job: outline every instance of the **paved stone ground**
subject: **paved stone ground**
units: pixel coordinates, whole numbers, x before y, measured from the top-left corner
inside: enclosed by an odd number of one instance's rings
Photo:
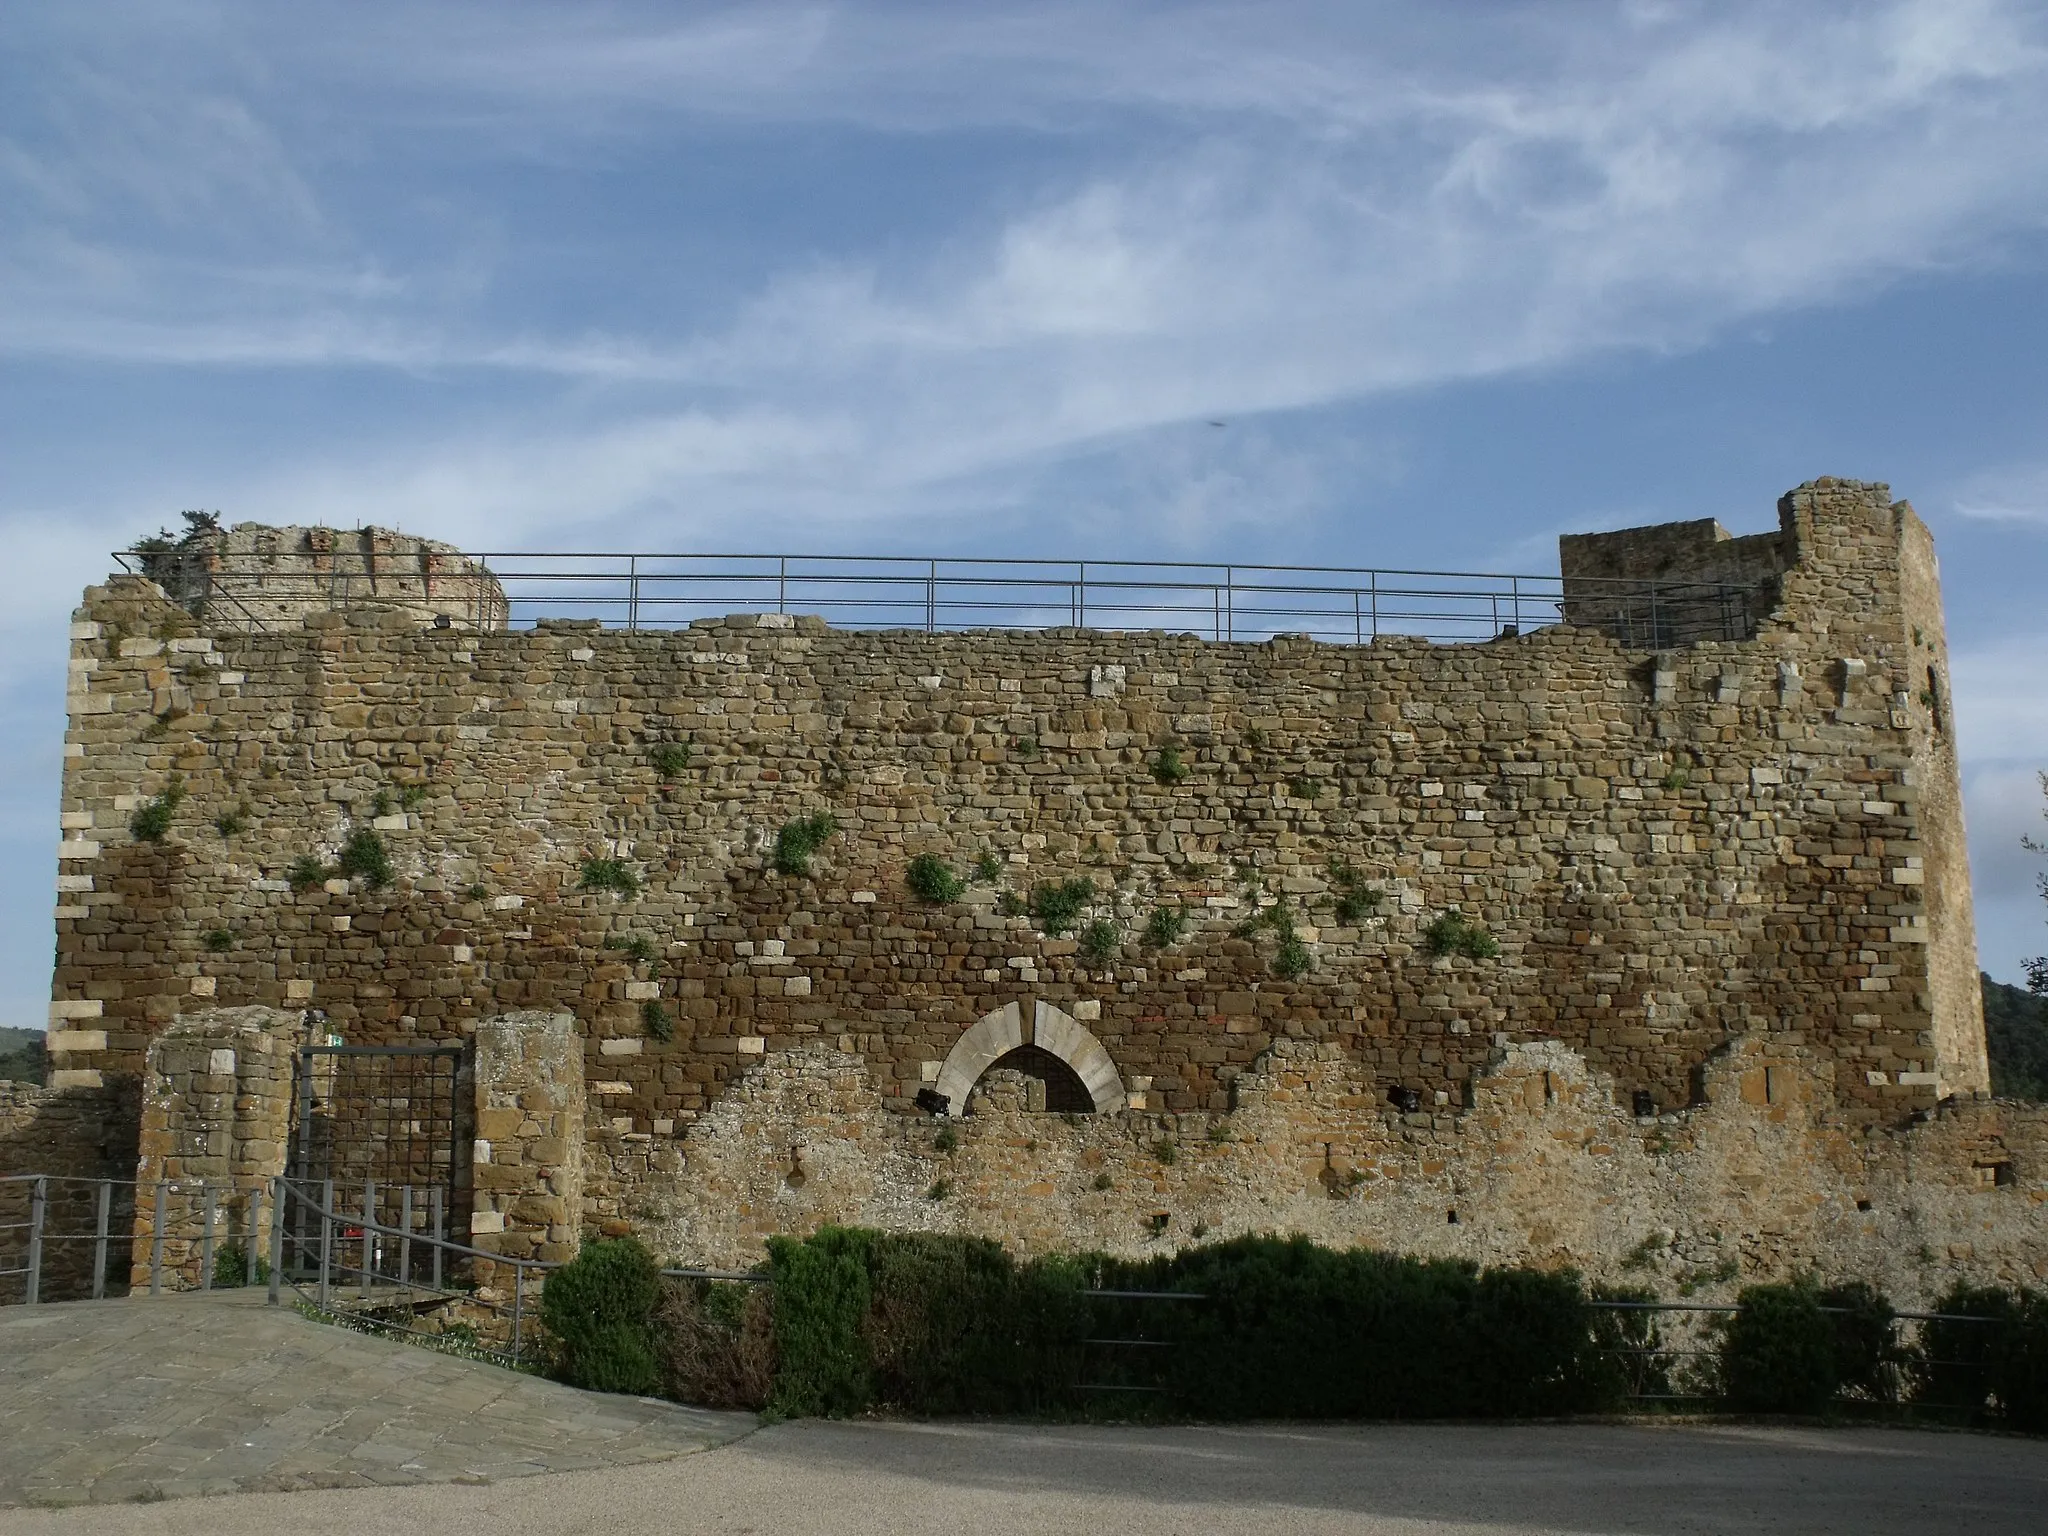
[[[491,1485],[361,1489],[0,1514],[8,1536],[459,1536],[466,1532],[530,1536],[725,1533],[729,1536],[809,1536],[852,1532],[998,1536],[1017,1533],[1135,1536],[1220,1532],[1249,1536],[1344,1532],[1370,1536],[1539,1536],[1752,1536],[1826,1532],[1857,1536],[2038,1534],[2048,1505],[2048,1448],[2037,1442],[1959,1434],[1762,1427],[1498,1426],[1245,1427],[1147,1430],[972,1424],[803,1424],[780,1425],[708,1453],[654,1464]]]
[[[754,1428],[753,1416],[713,1413],[655,1401],[590,1394],[493,1366],[314,1323],[249,1291],[0,1309],[0,1505],[118,1502],[245,1491],[484,1481],[663,1460],[730,1440]]]

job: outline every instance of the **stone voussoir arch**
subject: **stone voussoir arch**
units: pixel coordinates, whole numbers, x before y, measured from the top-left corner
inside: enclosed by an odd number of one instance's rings
[[[943,1063],[934,1088],[948,1099],[948,1114],[954,1118],[965,1114],[968,1096],[983,1074],[1003,1056],[1031,1044],[1057,1057],[1073,1070],[1087,1091],[1097,1114],[1123,1109],[1128,1101],[1122,1079],[1108,1050],[1094,1034],[1065,1011],[1039,999],[1032,1003],[1028,1031],[1022,1006],[1015,1000],[985,1015],[963,1033]]]

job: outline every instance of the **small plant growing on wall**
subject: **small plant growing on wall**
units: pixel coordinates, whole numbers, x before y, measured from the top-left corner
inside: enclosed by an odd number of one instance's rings
[[[428,796],[427,786],[415,783],[401,787],[398,798],[401,809],[408,812],[414,811],[424,804]]]
[[[216,928],[206,932],[203,936],[203,943],[206,950],[211,953],[225,953],[234,947],[234,936],[228,929]]]
[[[1363,873],[1342,859],[1336,859],[1328,866],[1331,880],[1336,889],[1335,915],[1339,923],[1354,926],[1377,913],[1385,900],[1385,890],[1368,884]]]
[[[940,905],[956,901],[965,892],[966,884],[944,860],[934,853],[924,853],[913,858],[907,868],[906,883],[913,894],[926,903]]]
[[[301,855],[286,872],[287,881],[294,891],[303,891],[323,884],[329,877],[329,871],[326,865],[313,854]]]
[[[388,852],[381,838],[373,829],[358,829],[349,835],[337,860],[337,869],[345,877],[361,877],[369,889],[376,890],[390,883],[394,874]]]
[[[992,850],[984,850],[978,856],[973,867],[973,879],[985,884],[994,884],[1002,878],[1004,867],[1002,859]]]
[[[1178,942],[1185,932],[1187,921],[1185,908],[1160,906],[1154,909],[1148,919],[1144,934],[1144,944],[1151,949],[1165,949]]]
[[[1433,957],[1457,955],[1477,960],[1495,957],[1500,952],[1498,943],[1485,927],[1454,909],[1441,913],[1422,933],[1425,950]]]
[[[956,1131],[949,1125],[941,1128],[934,1139],[934,1149],[943,1154],[949,1154],[955,1150],[959,1143]]]
[[[1058,937],[1072,931],[1082,912],[1095,896],[1094,882],[1086,877],[1076,877],[1063,882],[1040,884],[1033,889],[1028,909],[1046,935]]]
[[[608,935],[603,941],[604,949],[625,952],[634,962],[649,962],[655,958],[656,950],[653,942],[643,936]]]
[[[611,892],[623,897],[635,896],[641,887],[638,876],[625,861],[615,858],[588,858],[580,866],[578,887],[582,890],[597,892]]]
[[[214,819],[214,828],[224,838],[232,838],[247,829],[252,813],[252,808],[246,799]]]
[[[1163,1166],[1173,1166],[1177,1158],[1177,1147],[1175,1142],[1167,1138],[1160,1138],[1154,1143],[1152,1148],[1155,1160]]]
[[[949,1197],[953,1191],[953,1186],[950,1180],[942,1177],[934,1181],[927,1191],[926,1196],[928,1200],[935,1202],[943,1201]]]
[[[388,789],[380,788],[372,796],[370,806],[371,815],[378,818],[387,817],[393,814],[396,808],[396,802],[393,795]]]
[[[1307,801],[1314,801],[1321,795],[1323,787],[1321,780],[1313,777],[1299,776],[1291,780],[1289,787],[1290,794],[1295,798]]]
[[[1306,975],[1313,966],[1312,956],[1296,930],[1292,910],[1285,900],[1276,900],[1271,906],[1257,912],[1237,928],[1240,937],[1256,938],[1261,931],[1271,932],[1277,940],[1272,967],[1273,973],[1283,979],[1294,980]],[[1248,899],[1257,900],[1256,882],[1248,890]]]
[[[1119,935],[1115,923],[1099,918],[1083,927],[1078,938],[1079,953],[1086,964],[1093,969],[1106,968],[1116,957],[1120,949]]]
[[[1114,1188],[1114,1182],[1110,1174],[1103,1172],[1098,1174],[1092,1182],[1092,1188],[1098,1192],[1107,1192]]]
[[[659,780],[665,783],[675,780],[687,769],[690,759],[690,746],[686,743],[660,743],[649,751],[649,760]]]
[[[1169,745],[1160,749],[1151,763],[1151,770],[1156,782],[1162,786],[1170,787],[1183,781],[1190,772],[1177,746]]]
[[[174,777],[162,792],[143,803],[131,816],[129,827],[132,835],[140,841],[159,842],[167,835],[178,807],[187,795],[181,780]]]
[[[642,1004],[641,1019],[643,1031],[647,1038],[663,1043],[671,1041],[674,1035],[674,1020],[666,1008],[658,999],[648,999]]]
[[[837,819],[827,812],[819,812],[808,816],[795,818],[784,825],[777,835],[773,855],[773,866],[779,873],[789,876],[802,876],[810,874],[810,860],[838,830]]]

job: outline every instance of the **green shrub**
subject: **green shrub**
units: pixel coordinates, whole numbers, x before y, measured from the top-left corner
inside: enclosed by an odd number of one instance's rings
[[[616,858],[589,858],[582,861],[579,874],[579,890],[615,893],[623,897],[633,897],[640,889],[639,877],[626,861]]]
[[[231,838],[246,830],[253,811],[246,799],[235,807],[215,818],[214,827],[223,838]]]
[[[250,1284],[248,1250],[240,1240],[230,1240],[217,1247],[214,1253],[212,1285],[216,1289],[242,1288]],[[259,1254],[256,1259],[254,1284],[268,1284],[270,1272],[267,1260]]]
[[[778,833],[773,854],[773,866],[779,873],[789,876],[804,876],[810,872],[810,860],[838,830],[837,820],[829,813],[821,812],[809,816],[796,818],[785,824]]]
[[[380,788],[372,795],[370,810],[372,816],[380,818],[392,815],[395,809],[395,799],[388,789]]]
[[[1156,782],[1162,786],[1170,787],[1184,781],[1190,771],[1184,762],[1179,747],[1165,746],[1155,756],[1151,765],[1151,771]]]
[[[1825,1410],[1840,1386],[1836,1333],[1833,1319],[1822,1310],[1821,1293],[1809,1281],[1748,1286],[1738,1294],[1738,1311],[1725,1327],[1719,1352],[1720,1387],[1728,1406],[1742,1412],[1819,1414]]]
[[[373,829],[358,829],[350,833],[337,860],[337,867],[342,876],[363,878],[369,889],[376,890],[390,883],[394,874],[387,850],[380,836]]]
[[[643,1002],[641,1013],[643,1031],[646,1037],[661,1043],[667,1043],[674,1038],[674,1020],[665,1005],[659,999],[648,999]]]
[[[603,947],[608,950],[623,952],[635,963],[651,962],[656,956],[656,947],[652,941],[642,936],[608,935],[603,942]]]
[[[1306,975],[1312,968],[1312,958],[1306,945],[1291,928],[1282,933],[1273,964],[1274,973],[1283,979],[1294,980]]]
[[[428,797],[429,791],[427,785],[414,783],[402,786],[399,792],[399,807],[408,812],[414,811],[424,804]]]
[[[1872,1401],[1891,1401],[1896,1399],[1896,1367],[1906,1362],[1896,1338],[1896,1313],[1887,1299],[1868,1284],[1857,1280],[1824,1288],[1819,1294],[1820,1304],[1828,1310],[1834,1336],[1836,1392],[1848,1392]]]
[[[1487,1271],[1462,1261],[1416,1259],[1361,1250],[1333,1251],[1302,1238],[1242,1237],[1147,1263],[1105,1265],[1101,1283],[1118,1288],[1184,1290],[1206,1295],[1207,1304],[1158,1308],[1158,1336],[1176,1343],[1168,1370],[1168,1400],[1177,1411],[1209,1418],[1482,1417],[1569,1411],[1586,1399],[1593,1324],[1576,1276],[1523,1270]]]
[[[207,931],[202,937],[202,941],[207,951],[213,953],[226,953],[234,947],[234,937],[231,931],[223,928],[216,928]]]
[[[868,1253],[879,1235],[860,1229],[825,1227],[804,1240],[780,1235],[769,1239],[770,1266],[775,1290],[774,1340],[779,1363],[771,1409],[784,1417],[845,1416],[865,1411],[874,1400],[873,1366],[862,1325],[873,1296]]]
[[[913,858],[907,868],[906,883],[913,894],[923,901],[932,904],[947,904],[958,900],[965,890],[965,883],[944,860],[934,853],[924,853]]]
[[[1924,1326],[1914,1364],[1914,1401],[1930,1406],[1963,1410],[1977,1419],[2001,1418],[2009,1427],[2037,1434],[2048,1429],[2048,1294],[1957,1284],[1935,1303],[1936,1319]]]
[[[542,1322],[560,1346],[559,1371],[566,1382],[590,1390],[640,1394],[652,1393],[660,1383],[651,1322],[662,1289],[656,1261],[640,1243],[629,1238],[588,1242],[574,1260],[547,1274],[541,1301]]]
[[[681,775],[688,767],[691,749],[687,743],[665,743],[654,746],[649,753],[649,760],[659,779],[664,782],[672,781]]]
[[[2002,1362],[1997,1389],[2008,1427],[2030,1434],[2048,1433],[2048,1293],[2028,1290],[2020,1291],[2012,1339]]]
[[[1620,1413],[1630,1407],[1633,1399],[1668,1396],[1673,1390],[1671,1372],[1676,1358],[1667,1350],[1658,1314],[1646,1307],[1589,1307],[1590,1343],[1579,1378],[1578,1401],[1581,1411]],[[1650,1304],[1658,1298],[1649,1290],[1595,1286],[1591,1294],[1594,1301]]]
[[[187,795],[182,781],[174,777],[162,792],[146,801],[132,813],[129,826],[132,836],[141,841],[160,842],[167,835],[178,807]]]
[[[973,868],[973,878],[984,884],[994,884],[1000,880],[1004,872],[1003,860],[992,850],[984,850],[976,859]]]
[[[1115,924],[1105,919],[1098,919],[1084,926],[1078,937],[1078,949],[1083,960],[1090,968],[1105,969],[1116,957],[1120,948],[1119,932]]]
[[[1474,959],[1492,958],[1499,953],[1498,943],[1483,925],[1466,918],[1461,912],[1450,910],[1441,914],[1427,926],[1423,935],[1424,948],[1432,957],[1459,955]]]
[[[1346,861],[1337,859],[1331,861],[1329,868],[1331,879],[1337,893],[1333,913],[1340,924],[1354,926],[1377,913],[1385,899],[1385,890],[1368,884],[1364,874]]]
[[[323,884],[329,877],[329,871],[326,865],[314,855],[308,854],[299,857],[289,868],[286,875],[287,881],[295,891],[302,891]]]
[[[1148,948],[1161,949],[1170,947],[1182,938],[1187,924],[1186,908],[1161,906],[1155,908],[1149,916],[1144,934],[1144,943]]]
[[[1083,910],[1095,899],[1095,888],[1092,880],[1086,877],[1078,877],[1062,882],[1041,884],[1033,888],[1028,909],[1046,935],[1058,937],[1072,931]]]

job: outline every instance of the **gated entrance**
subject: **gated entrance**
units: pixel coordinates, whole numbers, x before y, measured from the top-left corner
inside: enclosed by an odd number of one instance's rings
[[[465,1050],[458,1046],[358,1046],[324,1043],[303,1045],[298,1052],[288,1176],[309,1191],[332,1191],[332,1208],[360,1214],[377,1224],[438,1237],[467,1230],[461,1203],[458,1098]],[[290,1267],[301,1270],[313,1256],[303,1233],[292,1232]]]

